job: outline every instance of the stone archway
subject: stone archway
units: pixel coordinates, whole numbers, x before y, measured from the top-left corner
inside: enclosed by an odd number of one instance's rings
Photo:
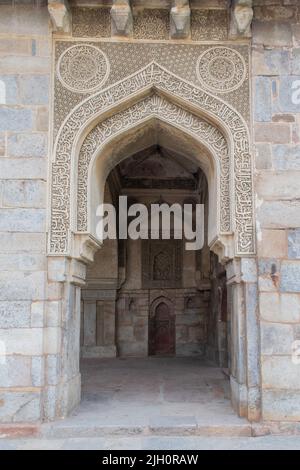
[[[80,287],[84,285],[86,264],[93,260],[93,255],[101,247],[94,235],[91,213],[102,200],[103,185],[108,172],[116,163],[110,159],[110,150],[130,130],[136,130],[156,119],[205,148],[211,171],[206,174],[216,194],[212,212],[217,229],[210,241],[211,247],[226,264],[232,319],[232,355],[234,359],[231,372],[232,401],[238,413],[251,419],[258,419],[260,411],[258,348],[258,325],[255,321],[256,281],[252,260],[244,258],[255,253],[253,206],[252,171],[249,136],[246,124],[240,114],[222,100],[181,79],[154,62],[133,75],[86,99],[72,111],[63,124],[55,143],[51,177],[51,209],[49,233],[49,252],[48,275],[49,280],[63,285],[61,301],[66,320],[62,329],[63,347],[61,354],[63,365],[57,388],[55,416],[64,416],[78,403],[80,396],[79,354],[78,349],[79,327],[78,314],[80,298]],[[249,294],[254,299],[251,306],[245,300]],[[96,196],[93,203],[91,193]]]
[[[49,254],[58,255],[71,254],[70,245],[70,235],[73,228],[71,200],[74,194],[76,182],[76,169],[78,154],[83,141],[91,128],[100,121],[117,114],[125,108],[129,108],[143,96],[152,90],[156,90],[170,99],[173,104],[179,105],[182,110],[182,115],[178,114],[177,121],[183,121],[191,119],[190,114],[184,116],[184,111],[194,113],[196,121],[201,115],[216,129],[220,130],[226,138],[230,162],[228,176],[228,185],[232,210],[232,220],[233,226],[226,227],[225,233],[233,230],[236,235],[234,253],[240,256],[254,254],[255,250],[253,211],[252,165],[250,150],[249,133],[245,122],[239,113],[226,103],[220,99],[183,80],[155,63],[151,63],[145,68],[85,100],[75,108],[65,120],[57,137],[54,148],[54,160],[52,164],[51,187],[51,211],[49,237]],[[113,133],[121,129],[115,129],[113,117],[110,125],[105,128],[105,138],[109,139]],[[218,185],[220,198],[222,194],[221,183],[219,180]],[[189,124],[191,133],[193,133],[193,119]]]

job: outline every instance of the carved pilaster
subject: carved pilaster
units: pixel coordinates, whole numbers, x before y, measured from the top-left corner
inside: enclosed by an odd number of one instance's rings
[[[128,37],[132,35],[133,25],[133,21],[132,12],[129,0],[114,0],[113,5],[111,9],[111,28],[112,36],[123,36]]]
[[[231,11],[230,25],[230,29],[229,34],[230,38],[251,37],[251,24],[253,16],[252,0],[232,0]]]
[[[170,14],[170,33],[172,38],[184,38],[189,37],[190,33],[190,20],[191,12],[189,2],[189,0],[173,0],[172,4],[173,3]]]
[[[48,9],[51,19],[54,31],[69,33],[71,30],[71,10],[68,3],[68,0],[48,0]]]

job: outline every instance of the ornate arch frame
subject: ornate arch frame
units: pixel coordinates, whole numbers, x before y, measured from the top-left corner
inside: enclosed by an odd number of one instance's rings
[[[228,162],[228,194],[230,210],[229,223],[222,228],[222,220],[214,245],[215,251],[229,243],[233,233],[235,239],[234,248],[225,246],[225,252],[230,253],[230,257],[254,255],[255,251],[252,167],[249,132],[245,121],[235,109],[219,98],[180,78],[153,61],[144,68],[130,76],[98,92],[81,102],[67,117],[61,127],[55,142],[51,168],[50,221],[48,245],[49,255],[73,256],[72,235],[77,232],[87,233],[88,224],[77,225],[77,216],[72,211],[71,200],[78,200],[79,205],[87,196],[89,181],[89,173],[88,164],[83,170],[82,157],[89,147],[89,159],[91,163],[96,150],[92,144],[91,138],[98,134],[97,143],[103,147],[109,140],[122,131],[122,120],[115,118],[123,116],[123,132],[126,127],[125,123],[129,116],[138,111],[137,106],[145,105],[145,96],[156,94],[156,107],[146,117],[153,117],[164,119],[172,125],[183,129],[207,146],[216,159],[222,162],[226,153],[223,142],[227,142]],[[159,112],[163,100],[165,105],[173,107],[172,118],[167,118]],[[218,207],[222,208],[224,192],[221,188],[221,176],[217,181],[218,191]],[[205,142],[203,128],[211,129],[211,135],[219,137],[211,142]],[[220,165],[220,175],[226,173],[225,165]],[[83,199],[80,201],[80,191],[80,187],[83,191]],[[155,106],[154,99],[151,106]],[[135,122],[142,122],[141,118]]]
[[[222,167],[224,177],[224,160],[228,159],[227,183],[230,212],[229,225],[223,229],[220,222],[216,239],[211,241],[210,248],[218,254],[220,259],[225,261],[228,278],[227,284],[232,301],[232,356],[238,359],[231,366],[231,396],[233,405],[240,416],[246,416],[252,420],[258,420],[260,415],[259,327],[256,312],[257,290],[255,277],[246,277],[249,270],[255,272],[256,260],[246,258],[255,254],[255,238],[252,169],[249,129],[242,116],[231,106],[223,100],[170,72],[155,62],[151,62],[139,71],[85,99],[73,109],[64,121],[58,133],[53,150],[53,159],[51,163],[48,246],[48,281],[61,293],[61,308],[64,313],[64,321],[61,328],[63,340],[60,355],[64,366],[57,381],[55,408],[44,412],[46,417],[65,416],[80,402],[79,338],[80,320],[80,288],[85,285],[87,263],[91,262],[100,245],[90,231],[89,220],[80,220],[80,211],[77,212],[77,200],[90,217],[88,203],[94,164],[102,159],[106,146],[118,136],[122,137],[128,128],[140,125],[153,118],[163,121],[189,136],[207,149],[216,167],[215,175],[218,197],[218,206],[222,209]],[[128,121],[129,117],[134,115],[138,118]],[[213,138],[209,142],[208,135]],[[247,299],[251,296],[251,304]]]

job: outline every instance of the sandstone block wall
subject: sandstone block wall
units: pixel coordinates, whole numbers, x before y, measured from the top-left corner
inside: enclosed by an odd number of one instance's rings
[[[0,347],[1,351],[0,362],[0,422],[36,421],[40,419],[42,388],[44,384],[44,369],[45,361],[53,361],[59,346],[59,334],[57,330],[57,313],[55,302],[49,304],[49,323],[45,322],[46,240],[46,208],[48,153],[48,122],[51,56],[51,41],[47,9],[22,6],[14,7],[14,16],[10,6],[0,5],[0,12]]]
[[[300,366],[293,361],[293,352],[299,339],[300,303],[300,206],[299,198],[300,158],[300,6],[298,1],[288,1],[272,0],[266,2],[255,0],[252,53],[254,139],[255,147],[255,174],[258,262],[258,278],[261,336],[260,341],[261,355],[262,411],[264,420],[300,420]]]

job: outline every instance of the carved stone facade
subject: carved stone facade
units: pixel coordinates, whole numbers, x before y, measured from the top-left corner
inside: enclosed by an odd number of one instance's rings
[[[229,369],[231,402],[236,413],[252,422],[252,433],[296,431],[300,421],[299,342],[300,306],[300,236],[299,183],[300,125],[299,92],[300,7],[296,1],[270,0],[267,5],[258,0],[197,0],[186,2],[126,0],[122,4],[108,1],[53,0],[33,6],[33,2],[4,1],[0,6],[0,423],[38,423],[67,416],[80,403],[80,357],[146,356],[164,351],[176,355],[205,357]],[[96,206],[108,197],[113,204],[121,193],[135,201],[200,202],[205,204],[205,246],[194,255],[172,242],[165,248],[162,239],[145,245],[116,239],[102,245],[96,235]]]

